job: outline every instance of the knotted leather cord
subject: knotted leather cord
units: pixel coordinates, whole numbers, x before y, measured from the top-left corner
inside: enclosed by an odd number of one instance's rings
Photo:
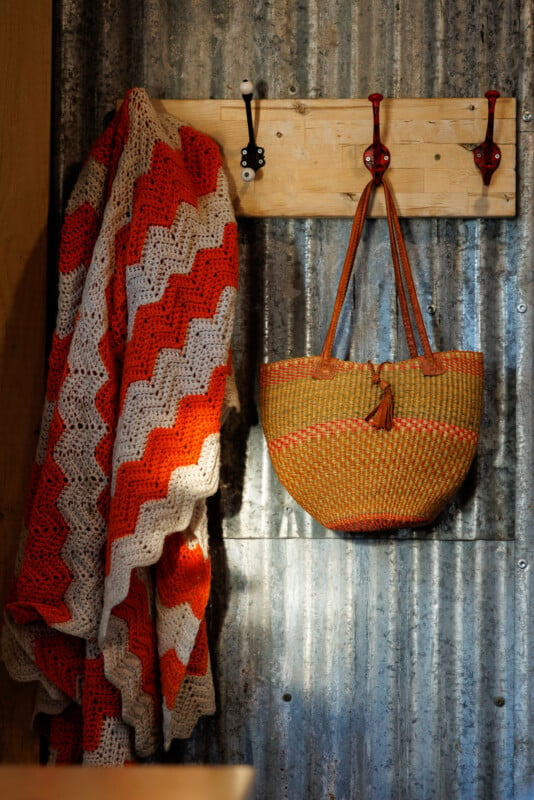
[[[391,192],[387,182],[382,180],[385,195],[388,224],[396,287],[406,339],[411,358],[418,357],[417,346],[408,303],[410,304],[424,354],[421,365],[422,370],[425,375],[441,374],[444,370],[435,358],[430,346],[420,308],[398,217]],[[343,267],[339,283],[331,319],[320,355],[320,360],[315,372],[315,378],[332,378],[335,370],[331,355],[333,343],[350,278],[354,265],[354,261],[363,230],[369,204],[375,185],[372,179],[365,187],[359,200],[355,214]],[[405,291],[404,282],[408,290],[408,298]]]
[[[393,392],[390,383],[381,378],[381,372],[382,368],[385,364],[391,362],[382,362],[376,369],[370,360],[368,364],[371,372],[373,385],[378,385],[382,392],[380,400],[374,409],[365,417],[365,421],[370,422],[373,427],[380,428],[390,431],[394,425],[393,415],[394,407],[394,401]]]

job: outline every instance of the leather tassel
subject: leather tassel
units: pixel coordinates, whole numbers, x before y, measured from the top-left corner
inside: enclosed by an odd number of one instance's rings
[[[380,386],[382,393],[380,401],[376,407],[365,417],[365,421],[370,422],[371,425],[379,429],[391,430],[394,426],[393,416],[394,408],[394,400],[393,393],[390,383],[380,379],[380,372],[382,364],[375,370],[371,362],[368,362],[372,372],[372,383]]]
[[[392,390],[390,385],[385,382],[380,382],[385,384],[380,402],[364,419],[369,422],[373,426],[380,429],[390,430],[394,427],[393,416],[394,403]]]

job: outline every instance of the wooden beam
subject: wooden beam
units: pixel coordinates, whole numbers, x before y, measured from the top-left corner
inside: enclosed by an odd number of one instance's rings
[[[266,165],[249,184],[241,179],[240,151],[249,141],[243,100],[171,100],[153,100],[155,107],[212,136],[221,148],[237,216],[324,217],[352,217],[359,194],[371,175],[363,165],[363,152],[372,141],[372,107],[367,99],[256,100],[252,102],[256,143],[265,149]],[[483,98],[384,99],[380,107],[381,136],[391,152],[391,167],[387,172],[401,216],[428,217],[508,217],[516,214],[516,103],[514,98],[499,98],[496,105],[494,138],[502,151],[501,167],[494,173],[490,187],[484,187],[481,174],[474,164],[473,148],[484,140],[487,120],[487,100]],[[381,193],[371,209],[371,216],[385,216]]]
[[[22,526],[23,502],[35,453],[44,395],[45,349],[45,315],[50,126],[50,92],[52,21],[52,0],[2,0],[0,31],[0,183],[2,190],[0,197],[0,360],[1,364],[0,427],[0,602],[3,607],[13,575]],[[2,664],[0,671],[0,762],[38,762],[39,738],[31,730],[35,686],[12,682]]]

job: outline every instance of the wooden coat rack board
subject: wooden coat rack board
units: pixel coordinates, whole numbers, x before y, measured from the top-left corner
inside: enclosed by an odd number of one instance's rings
[[[243,99],[230,100],[152,100],[156,109],[170,114],[211,136],[220,146],[226,168],[236,215],[250,217],[352,217],[360,192],[371,176],[363,164],[363,152],[373,139],[373,121],[371,103],[366,99],[252,100],[252,110],[256,143],[265,149],[265,166],[257,172],[255,180],[247,183],[241,177],[241,148],[247,147],[248,135]],[[501,149],[501,164],[493,175],[490,186],[484,186],[481,173],[474,164],[473,149],[485,138],[488,109],[486,98],[437,98],[433,99],[383,99],[380,109],[381,138],[391,152],[391,165],[387,174],[401,216],[422,217],[508,217],[516,214],[516,103],[514,98],[499,98],[495,110],[494,139]],[[377,192],[370,216],[385,216],[382,192]]]

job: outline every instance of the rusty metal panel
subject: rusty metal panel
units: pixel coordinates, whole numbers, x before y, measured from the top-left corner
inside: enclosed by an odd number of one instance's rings
[[[240,222],[241,280],[234,349],[242,409],[226,426],[221,490],[212,507],[214,572],[211,628],[219,698],[218,716],[202,721],[190,742],[175,745],[168,759],[253,763],[258,770],[257,799],[308,798],[315,800],[525,800],[534,793],[532,608],[534,600],[533,447],[532,355],[534,351],[533,226],[533,6],[529,0],[398,1],[290,0],[141,0],[137,2],[58,0],[56,8],[54,207],[60,214],[80,163],[118,98],[132,85],[143,85],[154,98],[236,97],[240,80],[248,76],[266,98],[363,97],[375,90],[388,97],[481,96],[491,87],[518,100],[518,216],[507,220],[403,220],[426,321],[434,346],[483,349],[488,369],[479,458],[457,500],[430,529],[385,537],[341,536],[320,528],[298,509],[276,483],[267,458],[257,413],[257,368],[263,359],[316,352],[321,346],[348,235],[347,220],[265,220]],[[366,231],[360,276],[353,284],[337,343],[338,353],[356,359],[402,357],[405,352],[392,293],[384,222],[376,219]]]

